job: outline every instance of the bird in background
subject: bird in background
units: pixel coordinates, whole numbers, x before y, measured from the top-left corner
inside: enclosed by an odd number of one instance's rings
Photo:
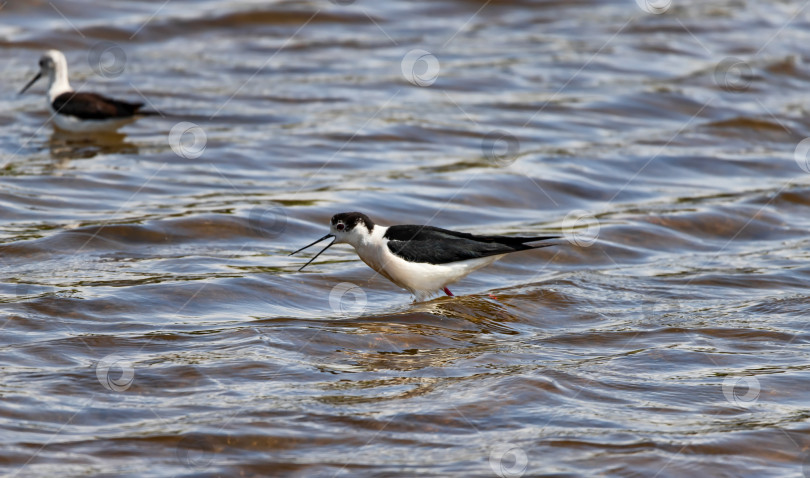
[[[67,62],[63,53],[57,50],[48,50],[39,60],[40,71],[25,86],[19,93],[21,95],[42,77],[48,77],[48,87],[46,95],[53,121],[58,128],[66,131],[75,132],[113,131],[142,116],[159,114],[155,112],[139,111],[144,103],[133,103],[112,99],[96,93],[74,91],[69,82]]]
[[[365,214],[358,212],[347,212],[334,215],[331,219],[330,232],[316,241],[291,253],[293,255],[327,239],[334,238],[332,242],[301,267],[300,272],[333,244],[350,244],[363,262],[395,284],[409,291],[420,301],[424,300],[443,290],[448,296],[454,296],[448,287],[476,270],[489,265],[509,253],[551,246],[552,244],[529,245],[528,243],[558,239],[559,236],[516,237],[493,235],[477,235],[422,225],[396,225],[387,227],[375,223]]]

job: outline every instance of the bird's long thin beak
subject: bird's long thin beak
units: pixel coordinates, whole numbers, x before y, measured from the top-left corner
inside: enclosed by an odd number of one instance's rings
[[[297,250],[288,255],[293,255],[299,252],[319,243],[329,238],[334,238],[335,236],[330,233],[317,240],[312,243]],[[333,241],[319,252],[300,268],[298,270],[299,272],[316,259],[320,255],[330,247],[334,244],[335,241]]]
[[[18,94],[20,95],[22,94],[29,88],[38,80],[42,77],[42,72],[40,71],[33,79],[28,82],[25,86]]]

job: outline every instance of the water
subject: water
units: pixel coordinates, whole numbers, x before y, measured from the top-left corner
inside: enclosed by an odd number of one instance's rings
[[[0,215],[1,302],[0,465],[7,475],[226,476],[282,475],[299,476],[809,476],[809,441],[807,305],[810,178],[806,92],[810,87],[808,12],[803,2],[651,2],[646,11],[633,1],[511,2],[117,2],[8,2],[0,9],[3,71]],[[560,246],[513,255],[453,286],[458,296],[419,303],[367,268],[347,246],[335,246],[301,273],[295,272],[310,256],[286,255],[324,234],[332,213],[363,210],[380,224],[417,223],[497,234],[563,234]],[[47,122],[42,84],[17,97],[44,50],[57,47],[67,53],[73,87],[143,102],[164,115],[142,119],[112,135],[78,137],[56,133]]]

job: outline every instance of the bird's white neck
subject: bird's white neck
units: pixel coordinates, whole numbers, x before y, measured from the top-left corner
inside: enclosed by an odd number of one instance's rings
[[[352,245],[355,249],[358,255],[362,258],[365,256],[379,256],[379,248],[384,248],[387,241],[384,237],[387,227],[379,225],[375,225],[371,234],[362,236],[356,241]]]
[[[53,102],[55,98],[64,93],[73,91],[69,83],[68,76],[68,71],[67,64],[63,57],[55,58],[54,67],[49,73],[48,97],[50,102]]]
[[[385,272],[387,245],[387,241],[384,237],[387,227],[379,225],[375,225],[371,234],[362,236],[359,240],[353,241],[351,243],[360,259],[370,267],[379,273],[389,277]]]

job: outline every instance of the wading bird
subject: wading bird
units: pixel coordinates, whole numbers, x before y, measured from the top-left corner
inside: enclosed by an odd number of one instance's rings
[[[69,84],[67,62],[63,53],[57,50],[49,50],[39,60],[40,71],[18,94],[23,93],[44,76],[48,78],[49,83],[46,95],[50,112],[56,126],[63,130],[72,132],[113,131],[141,116],[158,114],[154,112],[139,111],[144,103],[131,103],[113,99],[94,93],[75,92]]]
[[[424,300],[442,290],[449,296],[453,295],[447,287],[474,271],[490,264],[509,253],[550,246],[554,244],[528,245],[528,243],[560,238],[556,236],[517,237],[488,235],[477,235],[443,229],[431,226],[409,225],[398,225],[387,227],[376,224],[365,214],[357,212],[335,214],[331,219],[330,233],[310,244],[290,254],[295,254],[329,238],[335,239],[298,270],[302,270],[333,244],[347,243],[354,247],[355,251],[362,261],[395,284],[409,291],[419,300]]]

